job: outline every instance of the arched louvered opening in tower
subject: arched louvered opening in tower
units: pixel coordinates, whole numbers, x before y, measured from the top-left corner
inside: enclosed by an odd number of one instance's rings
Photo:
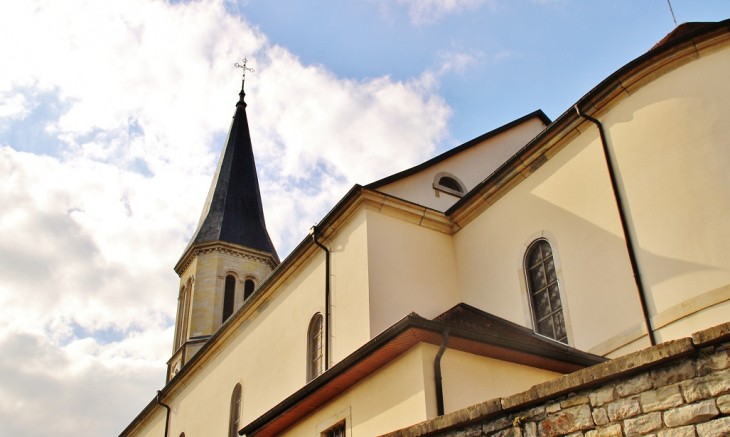
[[[223,307],[222,319],[222,323],[226,321],[233,313],[235,297],[235,287],[236,279],[233,275],[228,275],[225,280],[224,294]]]

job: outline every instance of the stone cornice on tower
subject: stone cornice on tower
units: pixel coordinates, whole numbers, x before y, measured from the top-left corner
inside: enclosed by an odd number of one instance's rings
[[[179,275],[182,275],[196,256],[211,252],[220,252],[241,258],[259,262],[269,266],[272,270],[278,266],[279,260],[275,253],[268,252],[257,250],[247,247],[223,241],[218,240],[216,241],[193,244],[187,248],[183,256],[178,262],[174,268],[175,272]]]

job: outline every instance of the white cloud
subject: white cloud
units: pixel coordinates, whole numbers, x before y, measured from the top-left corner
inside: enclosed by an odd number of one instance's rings
[[[385,77],[361,81],[338,78],[322,66],[306,66],[284,48],[271,45],[257,29],[225,12],[224,2],[209,0],[171,4],[164,1],[93,2],[80,0],[54,1],[5,2],[0,8],[0,27],[14,37],[0,46],[0,102],[0,299],[0,435],[106,435],[120,432],[164,383],[164,361],[169,357],[178,280],[172,270],[196,224],[237,98],[240,77],[232,65],[246,53],[257,71],[247,81],[248,109],[270,234],[285,255],[354,183],[367,183],[426,159],[446,133],[450,110],[436,93],[437,77],[430,73],[402,82]],[[36,135],[44,144],[18,143],[29,136],[2,135],[41,125]]]
[[[493,4],[493,0],[395,0],[398,3],[408,6],[410,19],[415,25],[428,24],[437,21],[447,15],[461,13],[465,11],[477,9],[486,3]],[[391,3],[393,0],[380,0],[381,7],[387,9],[388,3]]]
[[[484,54],[479,52],[453,51],[443,51],[438,53],[438,57],[440,61],[441,65],[439,70],[439,74],[444,74],[450,72],[454,72],[458,74],[463,74],[468,69],[474,67],[480,63],[484,57]]]

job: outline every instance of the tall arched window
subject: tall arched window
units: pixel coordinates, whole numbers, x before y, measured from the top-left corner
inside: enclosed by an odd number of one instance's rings
[[[182,287],[179,297],[178,316],[178,331],[176,337],[175,349],[176,350],[184,344],[188,337],[188,331],[189,317],[192,295],[192,288],[193,282],[192,277],[187,280],[187,285]]]
[[[238,431],[240,427],[240,423],[242,410],[242,387],[239,382],[234,388],[231,398],[230,406],[229,425],[229,437],[238,437]]]
[[[247,279],[244,284],[244,300],[247,300],[253,293],[255,288],[255,284],[253,280],[249,279]]]
[[[309,326],[308,335],[307,360],[307,382],[311,381],[322,373],[324,369],[323,342],[324,338],[323,331],[323,317],[321,313],[317,313],[312,319]]]
[[[186,288],[181,286],[178,301],[177,324],[174,345],[175,351],[179,348],[181,344],[181,337],[183,336],[182,329],[184,313],[185,302]]]
[[[538,333],[566,344],[568,343],[564,317],[552,248],[546,239],[538,239],[531,244],[527,251],[525,259],[525,271],[527,278],[528,290],[532,312],[534,329]]]
[[[228,275],[225,279],[224,297],[223,304],[222,322],[224,322],[232,315],[234,307],[235,293],[235,286],[236,280],[234,276]]]

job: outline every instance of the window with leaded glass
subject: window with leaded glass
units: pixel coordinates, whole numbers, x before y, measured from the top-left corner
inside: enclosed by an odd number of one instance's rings
[[[330,437],[346,437],[346,422],[342,422],[327,430],[323,435],[323,436]]]
[[[311,320],[308,333],[308,341],[307,356],[308,364],[307,381],[310,381],[320,375],[324,371],[323,340],[323,318],[322,314],[318,313]]]
[[[234,388],[231,398],[230,406],[229,425],[229,437],[238,437],[238,431],[240,427],[240,423],[242,408],[242,387],[239,382]]]
[[[224,322],[232,315],[234,307],[235,293],[235,284],[236,280],[234,276],[228,275],[225,279],[224,296],[223,305],[222,322]]]
[[[532,243],[527,252],[525,260],[525,269],[533,318],[534,329],[538,333],[566,344],[568,343],[564,317],[552,248],[547,240],[539,239]]]

